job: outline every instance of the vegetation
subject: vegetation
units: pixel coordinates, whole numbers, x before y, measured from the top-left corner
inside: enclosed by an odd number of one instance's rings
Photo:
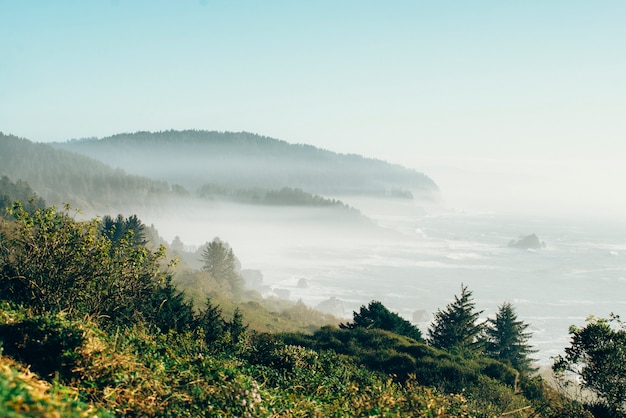
[[[609,319],[590,317],[584,327],[570,327],[571,345],[565,349],[565,356],[559,356],[554,364],[553,369],[562,376],[568,372],[573,374],[580,379],[582,387],[590,390],[597,396],[598,402],[591,402],[591,406],[598,411],[598,416],[624,416],[626,412],[626,326],[617,315],[612,315]]]
[[[532,360],[529,356],[537,350],[533,350],[528,342],[531,336],[526,330],[529,325],[518,320],[513,306],[507,302],[500,306],[495,318],[488,319],[485,329],[485,354],[489,357],[510,365],[516,369],[524,373],[530,373],[536,370],[532,364]]]
[[[226,284],[234,295],[240,295],[243,289],[243,278],[238,274],[236,266],[236,260],[232,249],[216,237],[212,242],[208,243],[202,253],[203,270],[209,273],[214,278]]]
[[[206,184],[199,188],[198,196],[205,199],[216,199],[227,200],[241,203],[254,204],[277,206],[298,206],[321,207],[337,207],[347,209],[351,209],[346,205],[337,199],[329,199],[303,191],[302,189],[296,188],[284,187],[278,190],[267,190],[262,188],[246,189],[230,189],[220,186],[210,184]]]
[[[137,206],[156,204],[171,196],[177,196],[167,183],[129,174],[119,169],[114,169],[97,160],[59,149],[47,144],[36,143],[10,135],[0,134],[0,175],[5,175],[12,179],[20,179],[31,186],[48,202],[59,205],[66,202],[84,209],[101,209],[113,206],[124,207],[131,203]],[[26,208],[28,200],[23,200],[18,196]]]
[[[476,311],[472,296],[473,292],[468,289],[467,286],[461,285],[461,297],[455,296],[454,302],[450,304],[443,310],[439,309],[435,314],[434,320],[428,331],[429,337],[429,343],[435,348],[460,351],[479,352],[482,348],[482,342],[480,338],[483,328],[483,324],[477,322],[482,311]]]
[[[37,209],[42,209],[46,206],[45,201],[36,194],[31,188],[27,182],[20,180],[14,183],[6,176],[0,176],[0,215],[4,214],[9,209],[12,207],[15,201],[19,201],[23,202],[24,209],[29,212],[32,212]]]
[[[166,248],[149,243],[142,222],[134,216],[76,221],[67,207],[60,211],[51,206],[28,211],[18,202],[0,222],[0,416],[290,416],[422,416],[426,417],[581,416],[579,406],[549,389],[539,380],[495,359],[482,355],[475,344],[472,350],[440,349],[424,343],[417,329],[375,300],[360,309],[349,323],[318,328],[314,332],[267,333],[252,330],[246,322],[245,312],[263,312],[261,302],[243,299],[248,294],[242,288],[229,317],[211,296],[196,305],[173,283],[172,264],[166,261]],[[202,250],[204,269],[194,273],[217,284],[236,278],[237,264],[232,250],[223,242],[215,239]],[[469,289],[462,287],[462,295],[456,302],[471,319],[476,314]],[[307,307],[295,306],[292,311],[297,316],[310,313]]]
[[[128,172],[181,185],[190,190],[197,190],[208,183],[226,190],[247,190],[260,188],[264,190],[299,189],[315,194],[362,194],[390,197],[413,198],[412,191],[431,199],[435,198],[438,191],[436,184],[424,174],[396,165],[355,155],[344,155],[301,144],[290,144],[284,141],[244,132],[172,131],[160,132],[138,132],[130,134],[121,134],[106,138],[69,141],[55,146],[98,159],[112,166],[122,168]],[[146,165],[138,164],[138,161],[151,161]],[[175,164],[176,160],[185,164]]]
[[[379,301],[372,301],[367,307],[361,306],[359,313],[353,312],[353,323],[339,324],[339,328],[348,329],[364,328],[367,329],[380,329],[392,332],[396,334],[412,338],[418,341],[423,341],[422,334],[419,329],[408,321],[402,318],[397,314],[390,311]]]

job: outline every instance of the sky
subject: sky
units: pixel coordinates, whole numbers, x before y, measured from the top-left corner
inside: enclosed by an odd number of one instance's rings
[[[295,143],[306,143],[334,151],[383,159],[423,171],[437,182],[450,205],[458,209],[551,211],[555,214],[605,216],[626,221],[626,17],[624,0],[472,1],[265,0],[93,1],[0,0],[0,131],[40,142],[104,136],[125,132],[188,129],[253,132]]]

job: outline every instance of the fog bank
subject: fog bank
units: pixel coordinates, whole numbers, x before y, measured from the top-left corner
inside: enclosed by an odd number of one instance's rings
[[[623,183],[626,178],[626,165],[620,159],[580,159],[558,160],[534,159],[500,159],[424,157],[402,163],[417,166],[432,177],[440,186],[444,203],[448,208],[461,211],[490,212],[505,214],[567,218],[601,219],[625,222],[626,204],[626,195],[623,190]]]

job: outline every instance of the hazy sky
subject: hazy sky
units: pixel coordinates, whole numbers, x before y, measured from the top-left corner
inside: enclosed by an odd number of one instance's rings
[[[626,209],[626,17],[626,1],[553,0],[549,1],[370,1],[362,0],[272,1],[218,0],[194,1],[46,1],[0,0],[0,130],[36,141],[54,141],[143,130],[189,129],[247,131],[336,151],[357,153],[411,166],[432,176],[452,202],[481,209],[524,205],[568,208],[569,212],[611,213],[619,218]]]

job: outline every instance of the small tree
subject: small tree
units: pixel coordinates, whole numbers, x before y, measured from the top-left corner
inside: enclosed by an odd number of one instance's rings
[[[207,298],[204,309],[201,310],[198,317],[198,321],[199,327],[203,329],[206,343],[211,347],[216,348],[221,348],[226,332],[226,323],[222,316],[222,309],[217,305],[213,304],[210,298]]]
[[[582,387],[593,391],[611,409],[621,416],[626,412],[626,326],[617,315],[611,314],[610,319],[596,318],[592,317],[587,320],[587,325],[583,327],[572,326],[569,331],[571,338],[571,346],[565,349],[565,357],[559,355],[552,368],[560,377],[567,371],[579,376]]]
[[[353,311],[353,322],[339,325],[342,329],[371,328],[375,328],[389,331],[401,335],[409,337],[419,341],[423,341],[422,333],[419,329],[406,320],[402,318],[397,314],[388,310],[380,301],[371,301],[367,307],[363,305],[358,313]]]
[[[228,283],[231,289],[234,294],[239,294],[243,288],[243,280],[237,271],[236,264],[236,260],[232,249],[216,237],[212,242],[208,243],[202,254],[201,259],[204,263],[203,270],[209,272],[214,279]]]
[[[518,320],[514,308],[510,303],[506,302],[500,306],[495,318],[488,320],[485,329],[485,354],[490,357],[510,365],[521,372],[526,373],[536,370],[532,365],[532,360],[529,356],[537,351],[532,349],[528,342],[532,334],[526,331],[529,325]]]
[[[481,344],[479,337],[483,329],[483,325],[476,322],[483,311],[476,311],[472,296],[472,292],[468,290],[467,286],[461,285],[461,297],[455,296],[455,301],[447,306],[445,310],[438,310],[435,314],[435,318],[428,331],[429,336],[428,341],[433,347],[441,349],[466,351],[467,350],[475,352],[480,350]]]

